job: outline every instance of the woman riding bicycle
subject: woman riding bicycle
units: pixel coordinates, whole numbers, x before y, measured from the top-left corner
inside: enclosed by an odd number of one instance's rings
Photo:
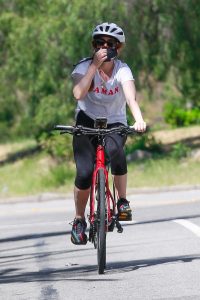
[[[126,108],[126,104],[128,105],[135,121],[134,126],[135,130],[142,132],[146,130],[146,124],[143,119],[140,109],[136,100],[136,92],[133,75],[129,67],[117,58],[120,53],[125,42],[125,36],[123,30],[117,25],[113,23],[103,23],[95,27],[92,34],[92,42],[94,53],[92,58],[84,59],[78,63],[72,73],[73,83],[74,84],[73,91],[74,96],[77,101],[76,116],[76,125],[80,125],[94,128],[94,122],[97,117],[107,117],[108,128],[110,128],[122,125],[127,125]],[[74,158],[76,165],[76,174],[74,190],[74,196],[76,213],[71,232],[71,241],[75,244],[87,244],[87,237],[85,233],[87,225],[85,219],[85,210],[90,191],[91,182],[95,159],[95,139],[87,136],[74,136],[73,141]],[[113,134],[106,138],[106,148],[107,154],[110,160],[111,169],[118,196],[117,207],[120,221],[120,213],[126,216],[125,220],[132,220],[132,212],[126,197],[127,171],[127,165],[124,151],[125,137],[118,134]]]

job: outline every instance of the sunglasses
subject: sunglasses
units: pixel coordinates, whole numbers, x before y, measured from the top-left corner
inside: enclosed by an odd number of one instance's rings
[[[93,40],[93,46],[96,47],[101,47],[105,45],[106,43],[108,47],[111,48],[116,48],[118,44],[118,41],[111,39],[107,40],[107,41],[103,39],[99,39],[101,38]]]

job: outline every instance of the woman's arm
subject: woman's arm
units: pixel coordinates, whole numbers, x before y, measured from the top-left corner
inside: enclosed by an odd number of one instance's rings
[[[125,82],[122,85],[124,93],[126,100],[127,103],[135,120],[135,125],[134,123],[135,130],[140,131],[145,131],[146,129],[146,124],[143,119],[139,106],[136,100],[136,90],[135,86],[134,81],[130,80]]]
[[[91,64],[90,64],[88,69],[85,75],[78,74],[80,75],[75,76],[74,81],[73,94],[76,100],[80,100],[83,99],[88,92],[91,86],[92,82],[93,79],[97,70],[106,59],[107,57],[107,53],[106,49],[100,49],[99,51],[95,53]]]
[[[73,94],[76,100],[80,100],[83,99],[88,92],[92,83],[92,81],[94,77],[96,70],[95,66],[92,64],[91,64],[88,69],[85,75],[78,74],[74,77],[73,81],[74,85],[73,90]]]

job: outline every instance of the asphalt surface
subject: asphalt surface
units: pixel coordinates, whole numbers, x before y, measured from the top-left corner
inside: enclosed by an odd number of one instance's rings
[[[200,299],[200,189],[196,189],[172,191],[152,192],[141,194],[129,195],[134,213],[133,222],[125,222],[124,231],[121,235],[115,231],[107,235],[107,269],[104,275],[97,275],[97,264],[96,251],[90,243],[85,246],[76,246],[70,243],[70,234],[71,226],[69,222],[73,220],[74,208],[72,199],[44,201],[4,203],[0,205],[0,300],[7,300],[18,299],[22,300],[83,299],[167,299]]]

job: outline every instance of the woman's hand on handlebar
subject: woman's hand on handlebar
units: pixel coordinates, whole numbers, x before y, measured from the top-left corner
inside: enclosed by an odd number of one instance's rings
[[[133,126],[136,131],[139,132],[145,132],[146,130],[146,122],[142,121],[136,121]]]

